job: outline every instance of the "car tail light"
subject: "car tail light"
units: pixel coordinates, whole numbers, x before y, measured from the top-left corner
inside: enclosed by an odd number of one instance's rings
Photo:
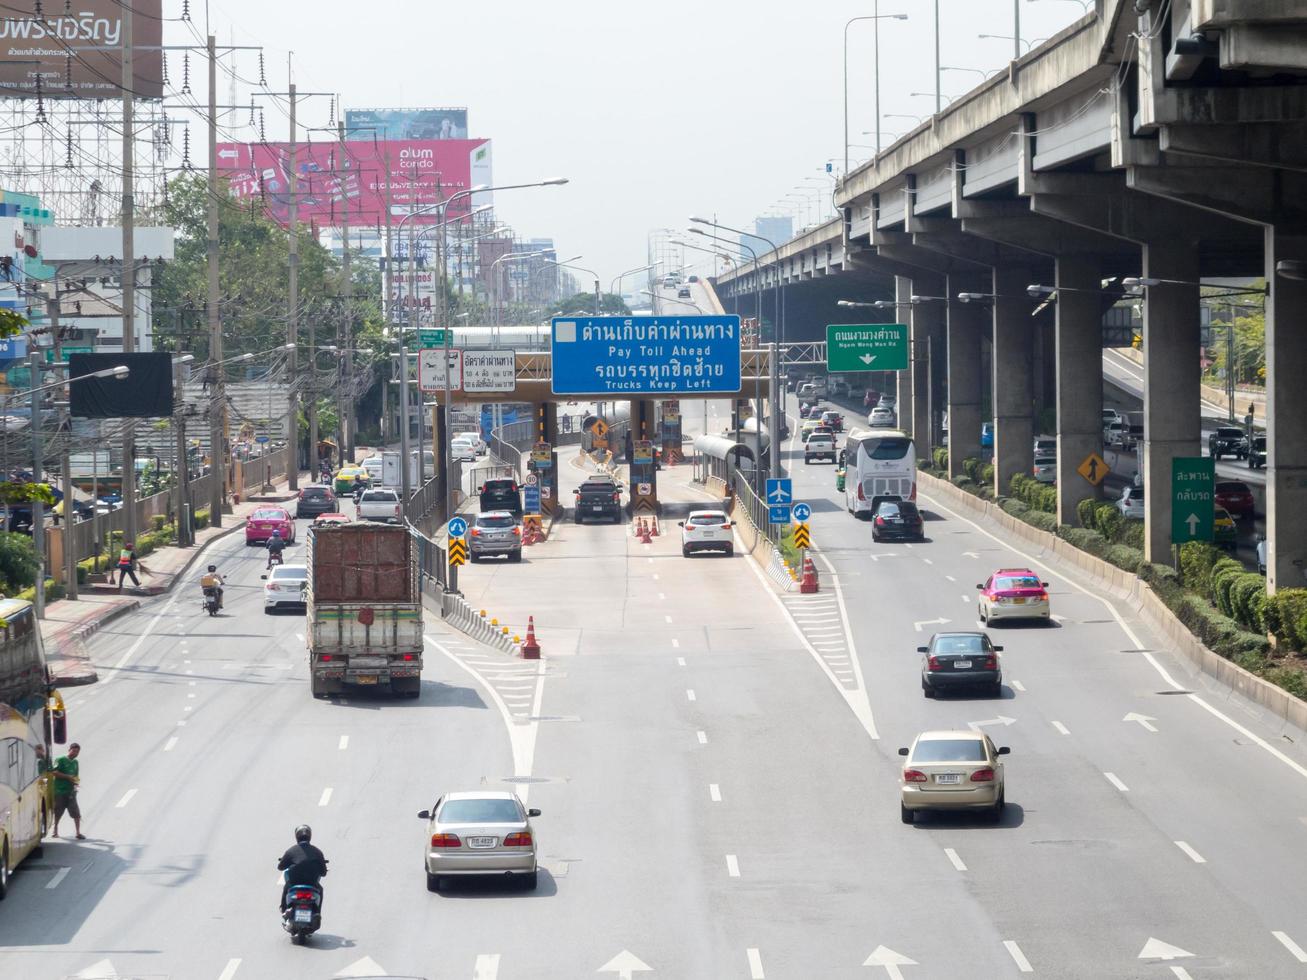
[[[620,493],[614,493],[613,498],[613,502],[620,502]]]
[[[884,517],[877,516],[875,519],[875,524],[883,526],[885,522]]]
[[[1041,590],[1032,597],[1038,601],[1046,601],[1048,598],[1048,592]]]
[[[912,769],[908,769],[903,771],[903,779],[907,782],[928,782],[926,774],[920,771]]]
[[[977,782],[988,782],[994,780],[995,774],[993,769],[986,767],[975,771],[970,777],[970,781]]]
[[[267,583],[266,589],[271,592],[276,592],[280,591],[280,587],[278,585],[271,583]]]
[[[533,844],[531,832],[517,832],[507,835],[502,842],[502,846],[507,847],[529,847]]]
[[[928,670],[937,671],[942,669],[941,664],[938,658],[934,656],[930,656],[928,659]]]
[[[471,531],[471,536],[476,537],[480,536],[482,532],[479,528],[473,528]]]
[[[727,522],[720,525],[720,528],[724,530],[729,530],[731,526],[729,522]]]
[[[995,655],[990,655],[986,658],[985,665],[985,669],[989,670],[993,670],[997,668],[997,659]]]
[[[913,482],[911,490],[909,500],[912,501],[916,501],[917,497],[917,486],[915,482]]]
[[[513,529],[513,533],[515,537],[520,537],[522,533],[521,527],[514,525]]]
[[[394,509],[395,516],[400,516],[401,509],[399,505],[397,504]]]
[[[431,847],[436,848],[456,848],[461,846],[461,842],[458,836],[453,834],[436,834],[431,836]]]

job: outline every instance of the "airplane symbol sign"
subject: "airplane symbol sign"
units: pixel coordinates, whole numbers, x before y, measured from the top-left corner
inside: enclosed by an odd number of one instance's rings
[[[768,505],[775,505],[788,504],[792,502],[792,479],[768,479],[766,485],[766,497]]]

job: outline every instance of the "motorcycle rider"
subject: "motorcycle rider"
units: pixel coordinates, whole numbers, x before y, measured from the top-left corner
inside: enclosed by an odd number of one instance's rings
[[[267,543],[268,555],[267,569],[271,569],[273,562],[274,553],[280,562],[285,545],[285,541],[282,538],[279,530],[274,530]]]
[[[218,573],[216,565],[211,564],[207,568],[207,572],[201,577],[200,584],[203,592],[211,588],[215,589],[217,594],[219,609],[223,608],[224,589],[225,581],[222,576]]]
[[[323,890],[319,879],[327,874],[327,862],[321,850],[311,844],[312,831],[308,825],[299,825],[294,831],[296,844],[285,851],[278,863],[277,869],[284,872],[280,910],[284,913],[287,907],[287,896],[292,886],[299,885],[313,886],[319,890],[319,913],[321,913]]]

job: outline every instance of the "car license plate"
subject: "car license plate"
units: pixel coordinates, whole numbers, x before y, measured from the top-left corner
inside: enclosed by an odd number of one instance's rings
[[[937,784],[960,784],[961,780],[961,775],[956,773],[942,773],[936,775],[935,779]]]
[[[604,509],[603,505],[592,505],[592,510],[598,512],[602,512]]]
[[[496,844],[498,838],[492,837],[481,837],[469,837],[468,840],[469,847],[482,849],[493,848]]]
[[[295,921],[298,923],[310,923],[312,918],[312,909],[297,909],[295,912]]]
[[[358,676],[351,678],[355,683],[363,685],[376,685],[378,681],[377,675],[358,675]]]
[[[954,660],[954,669],[970,669],[972,666],[972,660]]]
[[[1015,604],[1025,604],[1027,600],[1022,597],[1016,597],[1011,600]]]

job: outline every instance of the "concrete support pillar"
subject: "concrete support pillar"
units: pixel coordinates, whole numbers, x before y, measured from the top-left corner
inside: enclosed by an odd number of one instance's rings
[[[1079,525],[1077,506],[1082,499],[1100,497],[1099,490],[1076,470],[1090,454],[1102,452],[1102,406],[1103,384],[1101,367],[1102,319],[1102,301],[1099,293],[1100,273],[1099,263],[1090,257],[1075,256],[1056,259],[1056,345],[1057,475],[1057,512],[1059,524]]]
[[[1196,353],[1200,350],[1199,255],[1194,243],[1170,242],[1163,244],[1143,245],[1143,277],[1192,282],[1196,285],[1165,284],[1147,287],[1144,320],[1144,453],[1141,471],[1145,482],[1145,552],[1148,562],[1171,564],[1171,471],[1173,458],[1201,456],[1200,365]]]
[[[987,310],[980,304],[962,304],[953,299],[947,307],[947,408],[949,419],[949,477],[964,475],[963,462],[970,457],[981,458],[980,431],[984,413],[982,403],[982,338],[987,326]],[[952,298],[965,291],[986,292],[985,284],[966,277],[950,276],[947,282],[947,295]]]
[[[910,358],[908,369],[895,372],[895,390],[898,427],[910,435],[914,435],[913,428],[914,417],[913,413],[914,391],[913,363]],[[896,322],[908,322],[910,306],[910,298],[913,292],[912,281],[905,277],[895,276],[895,298],[897,315]],[[917,452],[921,456],[921,449],[918,445]]]
[[[1307,586],[1303,571],[1307,571],[1307,423],[1307,300],[1307,282],[1275,274],[1276,262],[1286,260],[1307,261],[1307,237],[1290,237],[1267,227],[1265,234],[1266,282],[1273,284],[1266,305],[1267,435],[1266,533],[1267,537],[1267,589],[1272,593],[1282,588],[1301,588]]]
[[[947,306],[945,302],[928,300],[910,307],[911,341],[911,361],[914,390],[912,411],[914,439],[918,456],[928,456],[936,445],[936,420],[942,410],[942,394],[938,382],[946,356],[946,326]],[[945,285],[933,278],[924,282],[918,279],[913,280],[914,291],[923,296],[940,296]]]
[[[1025,291],[1031,282],[1029,270],[1022,266],[1000,266],[993,269],[993,344],[992,357],[995,436],[994,441],[994,468],[996,493],[1010,494],[1010,479],[1016,473],[1029,474],[1032,466],[1034,429],[1033,408],[1033,335],[1032,302]]]

